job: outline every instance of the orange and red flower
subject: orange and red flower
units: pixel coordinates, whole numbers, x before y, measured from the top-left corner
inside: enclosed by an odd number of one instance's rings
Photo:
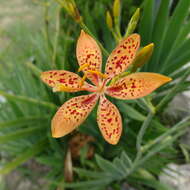
[[[116,106],[111,103],[105,96],[106,95],[112,96],[112,97],[125,100],[144,97],[165,83],[169,82],[171,78],[164,76],[160,74],[144,72],[138,73],[132,73],[120,78],[113,83],[109,83],[113,78],[118,76],[125,71],[133,62],[140,45],[140,36],[137,34],[133,34],[121,41],[118,45],[112,52],[108,58],[104,75],[101,71],[102,63],[102,56],[101,51],[95,40],[89,35],[82,30],[77,43],[76,53],[78,62],[80,66],[79,70],[84,72],[83,78],[74,73],[64,70],[55,70],[43,72],[41,75],[41,79],[53,89],[53,91],[75,92],[85,90],[92,93],[88,95],[84,95],[72,98],[63,104],[59,109],[52,120],[52,137],[61,137],[71,132],[85,120],[99,100],[99,104],[97,114],[97,119],[98,125],[103,136],[106,141],[111,144],[117,144],[120,138],[122,131],[122,120],[119,112]],[[87,77],[94,85],[84,82]]]

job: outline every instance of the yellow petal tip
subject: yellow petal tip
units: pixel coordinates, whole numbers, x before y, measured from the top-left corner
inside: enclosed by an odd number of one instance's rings
[[[154,47],[154,43],[151,43],[147,46],[151,47]]]
[[[80,36],[82,36],[86,34],[84,30],[81,30]]]
[[[168,76],[166,81],[169,82],[173,80],[173,79],[169,77]]]

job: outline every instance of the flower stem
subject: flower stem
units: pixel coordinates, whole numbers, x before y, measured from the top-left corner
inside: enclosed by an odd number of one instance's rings
[[[137,155],[134,162],[136,163],[141,157],[142,155],[141,145],[142,143],[143,137],[147,128],[149,125],[154,115],[154,114],[155,113],[150,111],[146,119],[143,123],[137,137],[136,147],[137,149]]]
[[[142,102],[146,105],[150,112],[154,113],[155,115],[156,109],[154,105],[153,105],[150,99],[150,97],[143,97],[145,98],[141,98]]]
[[[49,31],[49,4],[44,4],[44,28],[45,26],[44,31],[44,33],[47,45],[47,46],[49,53],[50,57],[52,54],[52,47]],[[53,68],[53,65],[52,66]]]
[[[58,6],[56,14],[56,18],[55,29],[55,36],[53,44],[52,63],[55,68],[56,66],[57,49],[58,43],[60,31],[60,13],[61,9],[60,6]]]
[[[181,79],[171,90],[160,102],[156,107],[156,110],[160,110],[165,104],[167,104],[168,101],[176,94],[178,89],[180,86],[187,78],[190,74],[190,67],[189,67],[182,77]]]
[[[73,15],[73,12],[68,8],[66,3],[64,1],[60,0],[54,0],[62,6],[60,7],[63,7],[66,11],[73,19],[75,22],[79,24],[82,29],[94,38],[102,50],[104,55],[107,56],[109,56],[109,53],[103,46],[95,37],[91,32],[88,27],[87,27],[83,21],[82,17],[79,15],[78,14],[79,14],[77,10],[77,13],[75,9],[74,11],[76,14],[76,15]],[[75,8],[77,7],[72,7]],[[77,19],[76,17],[77,16]]]

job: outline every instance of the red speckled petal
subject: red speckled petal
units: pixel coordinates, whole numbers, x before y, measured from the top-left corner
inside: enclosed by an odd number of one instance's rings
[[[75,92],[83,90],[86,90],[93,91],[96,89],[93,86],[85,82],[83,86],[81,88],[81,80],[82,78],[76,74],[68,71],[62,70],[51,70],[53,71],[49,71],[43,72],[41,73],[41,77],[42,81],[49,85],[49,86],[54,88],[52,89],[55,91]]]
[[[63,104],[56,113],[52,120],[51,126],[52,132],[52,136],[56,138],[61,137],[71,132],[81,124],[87,117],[94,107],[98,99],[98,96],[95,94],[92,94],[88,95],[84,95],[72,98]]]
[[[103,96],[100,99],[99,107],[98,108],[97,119],[100,130],[104,138],[108,143],[113,144],[117,144],[120,138],[122,131],[122,122],[120,114],[116,106],[109,101]]]
[[[108,58],[106,65],[105,73],[107,74],[110,79],[119,74],[125,71],[133,61],[135,57],[137,51],[140,45],[140,36],[137,34],[133,34],[126,38],[119,43],[118,45],[112,52]]]
[[[106,92],[109,95],[119,99],[134,99],[143,97],[149,94],[156,89],[162,85],[172,80],[170,78],[160,74],[152,73],[140,72],[142,73],[137,73],[131,74],[121,79],[114,84],[115,85],[109,86],[107,87]]]
[[[80,66],[83,66],[85,64],[90,64],[84,68],[83,71],[86,75],[87,73],[87,78],[91,80],[93,83],[97,85],[98,83],[98,77],[96,74],[88,73],[87,70],[96,71],[97,71],[101,72],[102,60],[102,56],[101,51],[98,45],[94,39],[89,35],[82,30],[77,43],[76,53],[78,62]]]

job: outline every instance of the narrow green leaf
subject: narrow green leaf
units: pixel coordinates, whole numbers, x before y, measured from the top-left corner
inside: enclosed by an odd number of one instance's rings
[[[172,99],[176,94],[176,92],[182,83],[186,80],[190,73],[190,66],[186,71],[181,78],[181,79],[170,91],[158,104],[156,107],[156,109],[160,111],[163,107],[164,106],[168,103],[168,101]]]
[[[141,178],[135,178],[131,179],[131,177],[129,180],[130,182],[135,183],[137,181],[142,184],[155,189],[156,190],[173,190],[173,188],[168,185],[162,183],[157,180]]]
[[[94,171],[90,171],[85,169],[79,168],[74,168],[74,170],[77,174],[78,173],[79,176],[87,177],[94,178],[105,178],[110,177],[112,176],[107,173],[100,172]]]
[[[174,64],[170,65],[170,67],[164,69],[163,72],[168,75],[171,74],[179,69],[181,69],[184,65],[188,64],[188,63],[190,60],[190,51],[186,52],[182,54],[177,57],[175,58],[177,59],[172,60],[172,63]],[[186,69],[187,71],[187,68]]]
[[[39,126],[37,127],[31,127],[26,129],[16,130],[16,132],[6,134],[2,136],[0,136],[0,143],[3,144],[1,143],[6,143],[10,141],[16,140],[22,138],[24,138],[33,134],[33,133],[37,133],[37,131],[41,131],[45,129],[43,127],[39,127]]]
[[[176,79],[177,79],[183,76],[184,72],[188,69],[187,68],[183,68],[178,70],[177,71],[172,73],[170,76],[171,78]]]
[[[153,70],[155,71],[157,67],[158,62],[162,47],[163,42],[164,34],[167,24],[168,20],[170,0],[163,0],[165,1],[161,1],[161,2],[156,19],[154,24],[152,42],[155,44],[154,51],[150,65],[152,65],[151,66],[150,70],[153,71]]]
[[[139,32],[143,40],[142,45],[143,46],[144,46],[149,43],[152,35],[153,21],[153,13],[154,1],[152,0],[145,0],[143,6],[144,10],[143,11],[142,17],[139,28]]]
[[[107,179],[103,178],[105,179],[93,180],[91,180],[84,182],[66,183],[65,182],[63,186],[66,188],[83,188],[81,187],[85,188],[89,187],[90,189],[92,186],[96,186],[100,187],[108,185],[111,181],[111,179]]]
[[[172,47],[174,44],[176,39],[180,32],[181,26],[182,26],[187,15],[189,10],[190,5],[190,1],[182,0],[183,1],[179,1],[176,8],[175,9],[170,21],[169,25],[168,26],[164,40],[164,45],[162,49],[162,54],[160,60],[161,61],[165,60],[168,55],[168,52],[171,51]]]
[[[41,117],[37,116],[32,116],[30,117],[25,117],[19,118],[15,120],[2,122],[0,124],[0,130],[2,127],[2,129],[6,128],[15,127],[19,126],[19,127],[27,125],[31,125],[32,123],[45,121],[46,119],[46,122],[49,116],[46,117],[42,116]]]
[[[173,136],[171,135],[176,134],[184,128],[189,125],[190,121],[190,118],[188,117],[186,118],[175,125],[167,131],[160,136],[156,138],[152,141],[151,141],[142,147],[142,150],[145,151],[149,149],[151,148],[149,147],[151,147],[162,142],[164,138],[166,138],[168,136]]]
[[[96,160],[100,168],[104,171],[108,173],[110,173],[116,177],[114,178],[120,179],[122,175],[122,173],[117,167],[116,168],[114,164],[109,161],[104,159],[101,157],[97,155],[95,156],[96,158]]]
[[[177,62],[179,62],[178,60],[180,60],[182,56],[187,54],[188,56],[189,54],[189,49],[190,39],[188,39],[186,40],[177,47],[179,48],[177,48],[171,52],[166,61],[165,60],[165,65],[164,70],[169,70],[174,67],[176,67],[174,63],[177,60]],[[189,56],[189,60],[190,60],[190,56]],[[176,58],[177,56],[177,59]],[[181,65],[182,67],[182,64]]]
[[[120,108],[121,106],[121,110],[125,110],[125,111],[124,113],[128,115],[130,118],[140,121],[144,121],[146,117],[139,112],[131,106],[130,106],[124,102],[119,102],[118,100],[117,104]]]
[[[27,150],[17,157],[10,162],[3,166],[0,170],[0,174],[7,174],[11,171],[16,168],[20,165],[22,164],[35,155],[39,153],[47,147],[47,139],[42,139],[44,140],[41,140],[32,146],[33,147],[27,148]]]
[[[126,176],[129,169],[130,168],[126,167],[126,165],[123,160],[117,157],[116,157],[113,162],[116,168],[117,167],[122,173],[124,178]]]
[[[121,155],[121,158],[125,164],[127,168],[131,168],[132,166],[132,161],[131,160],[127,154],[127,153],[123,151]]]
[[[59,160],[58,158],[52,156],[52,157],[49,155],[45,156],[41,156],[36,158],[36,161],[42,164],[52,167],[56,168],[60,168],[64,165],[63,164],[61,161],[63,160]]]
[[[173,44],[174,51],[178,46],[178,45],[187,40],[187,37],[189,33],[190,26],[190,22],[188,19],[188,23],[187,23],[182,26],[180,27],[182,27],[180,33],[177,38],[174,45]]]
[[[138,167],[142,165],[144,163],[154,155],[156,154],[167,147],[168,147],[178,138],[184,134],[185,134],[186,130],[182,130],[180,131],[176,134],[171,137],[172,136],[167,137],[164,139],[163,140],[163,141],[155,146],[150,150],[149,151],[137,164]],[[183,126],[184,128],[188,126],[189,124],[185,126]]]
[[[31,71],[32,73],[38,77],[40,76],[40,74],[42,71],[31,62],[23,62]]]
[[[53,109],[55,109],[58,107],[54,104],[49,102],[41,101],[43,100],[38,100],[33,98],[22,96],[11,94],[0,90],[0,95],[1,95],[7,99],[9,100],[9,99],[13,101],[17,101],[21,102],[34,104],[42,106]]]

